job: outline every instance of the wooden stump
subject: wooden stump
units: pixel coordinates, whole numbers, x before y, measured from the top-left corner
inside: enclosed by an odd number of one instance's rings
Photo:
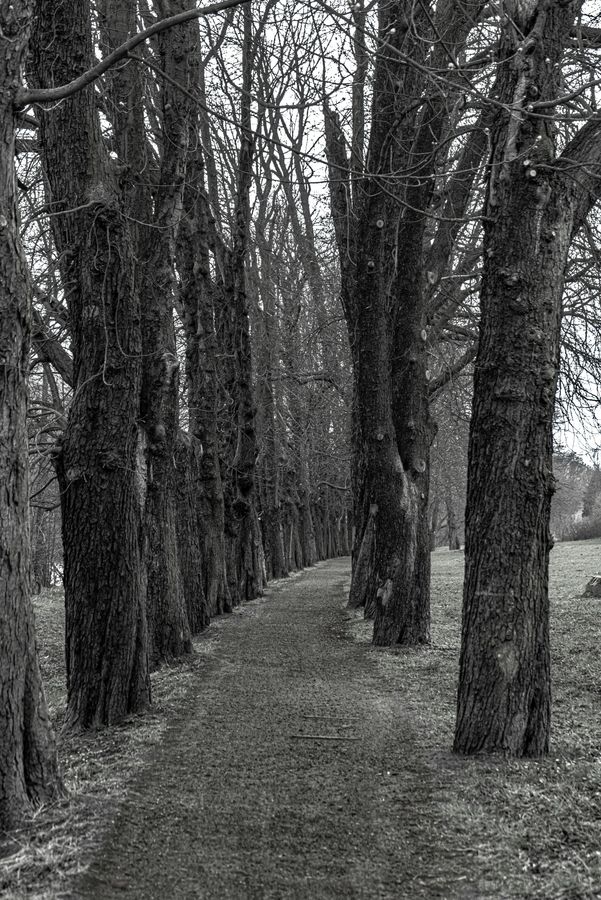
[[[585,588],[583,596],[586,597],[592,597],[601,598],[601,575],[596,575],[591,578],[587,584]]]

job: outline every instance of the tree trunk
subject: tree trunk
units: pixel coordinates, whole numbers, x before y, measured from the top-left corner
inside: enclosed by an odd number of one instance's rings
[[[176,520],[176,481],[181,475],[175,465],[178,432],[179,372],[173,319],[175,248],[183,197],[188,140],[192,119],[191,103],[182,103],[181,93],[175,85],[190,88],[189,56],[198,50],[197,23],[193,22],[161,33],[157,42],[162,69],[167,77],[161,86],[162,151],[153,227],[141,230],[139,284],[142,302],[143,371],[141,401],[141,420],[147,433],[147,487],[145,511],[145,558],[147,570],[147,613],[149,629],[151,662],[155,664],[193,652],[184,593],[180,577]],[[175,0],[163,10],[165,15],[184,11],[191,6],[188,0]]]
[[[261,437],[262,450],[260,457],[260,487],[259,493],[263,542],[267,579],[280,578],[288,575],[284,544],[284,535],[282,509],[281,462],[275,398],[273,384],[277,337],[274,332],[275,310],[272,286],[267,284],[263,299],[264,308],[260,315],[261,324],[259,338],[257,390],[257,429]]]
[[[304,565],[303,558],[303,551],[300,534],[300,514],[297,506],[292,500],[289,504],[288,525],[288,540],[287,544],[288,548],[288,568],[294,570],[298,570],[302,569]]]
[[[310,497],[310,485],[308,455],[306,440],[301,436],[301,444],[299,450],[300,461],[299,508],[299,533],[302,550],[302,567],[308,567],[314,565],[317,558],[317,553],[314,524],[312,515]]]
[[[32,572],[33,580],[40,588],[52,586],[52,563],[53,547],[52,543],[53,513],[40,508],[35,508],[31,514],[32,534],[31,538],[32,550]]]
[[[223,323],[226,333],[226,346],[233,359],[232,408],[235,437],[231,444],[228,522],[229,541],[228,574],[234,602],[244,602],[260,595],[263,589],[262,543],[255,498],[255,464],[257,450],[252,361],[246,279],[246,273],[250,220],[250,191],[254,145],[251,128],[252,38],[252,20],[250,6],[244,5],[243,10],[244,39],[243,43],[240,151],[238,161],[235,212],[231,250],[227,252],[223,295],[224,315]]]
[[[436,549],[439,509],[440,506],[438,496],[435,496],[434,500],[431,506],[430,513],[430,522],[429,526],[430,538],[430,552],[434,551]]]
[[[315,503],[312,506],[312,518],[314,525],[314,531],[316,547],[316,561],[325,559],[324,534],[322,510],[320,506]]]
[[[560,91],[561,51],[574,19],[573,6],[539,3],[526,22],[516,7],[502,29],[499,102],[509,104],[497,116],[491,137],[493,148],[487,196],[479,346],[475,369],[473,412],[470,432],[466,532],[466,568],[457,721],[454,749],[461,753],[498,752],[519,756],[540,756],[548,751],[550,723],[550,682],[548,560],[552,541],[549,529],[550,505],[554,487],[552,471],[552,431],[554,400],[559,361],[561,299],[566,262],[574,221],[573,189],[550,166],[555,136],[544,119],[528,115],[528,97],[555,98]]]
[[[266,574],[268,580],[275,578],[283,578],[289,574],[284,551],[284,540],[283,525],[280,506],[263,510],[261,515],[262,535],[265,556]]]
[[[0,531],[2,547],[0,554],[0,710],[0,832],[14,828],[33,806],[57,798],[61,790],[55,746],[41,681],[35,640],[33,612],[29,593],[30,567],[28,440],[27,435],[27,379],[30,332],[29,279],[19,237],[19,225],[14,166],[15,132],[14,104],[28,43],[32,4],[26,2],[0,3],[0,183],[3,187],[0,239],[0,481],[2,488],[0,507]]]
[[[199,476],[195,482],[201,534],[200,557],[205,595],[209,616],[231,611],[232,603],[226,572],[224,495],[219,454],[218,413],[220,398],[220,377],[217,367],[218,350],[214,319],[214,303],[215,289],[210,275],[208,205],[204,192],[202,156],[199,149],[189,158],[184,199],[185,213],[178,234],[177,254],[180,283],[179,299],[182,306],[186,338],[186,373],[190,432],[202,447]]]
[[[445,499],[447,515],[448,546],[450,551],[454,551],[462,549],[459,537],[459,531],[454,501],[452,497],[449,494]]]
[[[430,560],[428,521],[429,450],[434,432],[429,418],[424,247],[426,217],[435,178],[437,143],[449,119],[450,106],[446,92],[429,89],[418,65],[445,68],[450,47],[459,52],[484,3],[439,5],[433,17],[427,4],[390,4],[379,3],[379,38],[382,48],[375,56],[369,150],[363,179],[351,175],[344,136],[336,116],[326,108],[326,135],[333,214],[341,266],[342,298],[351,343],[355,384],[353,437],[353,519],[355,534],[350,605],[364,605],[367,615],[375,613],[374,644],[417,644],[429,642]],[[407,181],[395,177],[398,171],[412,171]],[[419,113],[415,99],[419,95],[425,98]],[[429,56],[428,37],[436,38]],[[416,65],[404,64],[408,55]],[[408,15],[414,26],[408,30]]]
[[[190,633],[179,569],[176,518],[175,460],[178,425],[178,370],[172,314],[174,295],[174,242],[180,215],[189,127],[192,105],[176,86],[189,87],[188,56],[193,52],[196,23],[188,23],[161,33],[154,43],[165,76],[159,86],[156,114],[160,124],[158,187],[153,201],[148,170],[152,151],[147,136],[141,68],[135,63],[115,68],[108,73],[107,112],[113,127],[112,144],[124,168],[120,183],[124,205],[130,216],[130,228],[137,255],[136,279],[141,298],[143,362],[142,394],[140,414],[146,437],[147,490],[144,513],[143,548],[147,582],[146,606],[150,641],[150,656],[153,666],[191,651]],[[137,31],[137,5],[135,0],[101,0],[100,21],[103,48],[108,54]],[[186,0],[175,0],[157,4],[162,17],[190,8]]]
[[[340,521],[340,556],[348,556],[350,552],[348,521],[348,513],[345,509]]]
[[[358,592],[364,593],[365,616],[376,616],[373,642],[380,645],[427,640],[429,634],[418,632],[419,621],[413,623],[413,569],[417,548],[417,504],[416,489],[401,462],[392,415],[392,387],[389,376],[390,336],[387,320],[378,307],[382,300],[378,286],[372,291],[368,283],[363,288],[365,299],[358,324],[362,334],[361,347],[355,366],[358,399],[357,408],[361,440],[360,457],[365,462],[362,489],[364,507],[361,511],[362,521],[367,520],[353,576],[351,599]]]
[[[203,557],[202,526],[200,519],[202,512],[198,501],[202,493],[202,447],[197,438],[180,432],[178,436],[176,459],[177,476],[176,480],[177,504],[177,514],[176,518],[179,568],[182,588],[186,605],[188,623],[192,634],[197,634],[208,626],[210,619],[208,605],[206,600],[202,561]]]
[[[40,143],[52,211],[62,213],[51,219],[72,326],[74,394],[57,468],[61,490],[63,525],[68,701],[66,727],[81,728],[111,723],[146,707],[150,701],[146,620],[144,605],[145,582],[140,540],[146,485],[140,452],[145,447],[137,426],[141,380],[141,345],[139,300],[135,280],[135,257],[127,221],[121,205],[118,177],[104,143],[97,115],[94,88],[89,87],[47,110],[40,110]],[[89,6],[87,2],[52,5],[38,2],[33,60],[33,74],[39,87],[65,83],[92,65]]]

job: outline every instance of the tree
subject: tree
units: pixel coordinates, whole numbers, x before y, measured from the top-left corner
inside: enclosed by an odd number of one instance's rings
[[[140,541],[146,486],[144,467],[145,435],[137,423],[142,374],[140,304],[135,275],[135,254],[119,182],[120,170],[103,139],[93,88],[89,85],[48,110],[40,109],[40,146],[53,216],[51,220],[71,326],[74,394],[57,464],[61,490],[66,611],[66,648],[68,691],[67,727],[82,728],[114,722],[149,705],[148,642],[144,601],[144,563]],[[43,88],[65,84],[92,67],[91,16],[88,2],[52,5],[37,3],[31,69],[37,85]]]
[[[467,464],[467,441],[469,422],[466,397],[455,386],[454,390],[446,390],[433,406],[438,428],[432,454],[432,493],[434,503],[438,505],[438,511],[443,511],[443,517],[438,527],[446,526],[448,550],[458,550],[461,546],[460,534],[462,530],[465,499]]]
[[[20,241],[16,181],[14,165],[16,117],[15,100],[21,85],[21,74],[28,47],[32,10],[31,2],[0,2],[0,106],[2,135],[0,157],[0,181],[3,186],[2,214],[0,226],[0,480],[3,486],[0,504],[0,709],[0,832],[14,827],[33,805],[56,798],[61,790],[53,733],[49,722],[39,669],[30,596],[30,557],[28,511],[28,452],[26,422],[28,357],[31,326],[30,283]]]
[[[582,516],[587,517],[591,516],[595,508],[595,506],[601,493],[601,472],[598,467],[595,467],[592,472],[582,498]]]
[[[146,583],[146,612],[149,630],[151,663],[155,665],[191,651],[191,632],[204,628],[209,620],[200,571],[198,517],[193,514],[193,498],[186,495],[194,489],[194,478],[189,469],[196,470],[199,453],[194,441],[179,432],[179,369],[173,313],[175,297],[175,255],[185,186],[189,143],[196,143],[191,125],[196,112],[192,94],[201,60],[197,22],[189,21],[164,31],[129,64],[108,72],[105,107],[113,128],[113,144],[124,171],[121,182],[136,253],[136,280],[141,299],[143,363],[139,418],[145,433],[146,483],[143,548]],[[136,34],[137,3],[107,0],[102,5],[101,31],[107,56]],[[190,4],[183,2],[157,3],[157,12],[163,20],[171,13],[184,12]],[[155,124],[156,152],[145,122],[145,113]],[[143,78],[140,63],[147,63],[152,77]]]
[[[187,395],[190,434],[199,447],[193,493],[199,525],[199,553],[202,564],[203,589],[210,617],[231,610],[232,602],[228,584],[225,548],[225,519],[223,489],[219,452],[218,431],[219,379],[213,303],[214,290],[210,262],[209,206],[204,183],[204,160],[201,147],[197,146],[195,152],[189,156],[183,203],[186,214],[179,229],[177,251],[180,280],[179,298],[185,330]]]
[[[242,78],[240,97],[240,134],[237,162],[231,244],[225,255],[220,334],[222,345],[232,360],[230,388],[232,403],[232,425],[225,446],[229,477],[226,483],[226,547],[228,551],[230,589],[237,603],[253,599],[263,592],[263,568],[260,557],[260,538],[256,502],[255,463],[257,454],[256,411],[253,387],[253,365],[251,348],[246,273],[250,228],[250,190],[252,182],[252,164],[255,142],[251,125],[253,70],[256,48],[250,4],[243,7]]]
[[[428,75],[445,70],[450,59],[457,60],[464,51],[466,39],[485,4],[476,2],[439,4],[403,2],[379,5],[372,94],[371,129],[366,156],[362,144],[362,94],[354,96],[355,126],[350,159],[339,118],[326,104],[325,117],[333,215],[340,258],[343,304],[350,337],[354,377],[353,481],[355,537],[353,577],[349,602],[375,615],[374,642],[416,644],[429,642],[429,540],[428,517],[429,453],[434,431],[429,412],[429,385],[425,238],[434,186],[440,142],[449,124],[456,87]],[[365,80],[365,15],[359,3],[353,9],[358,33],[357,84]],[[460,219],[470,190],[462,195],[456,215]]]
[[[556,491],[552,499],[550,526],[553,537],[559,541],[575,539],[578,535],[579,525],[583,520],[578,521],[583,514],[583,494],[585,486],[591,477],[591,470],[575,452],[559,449],[555,451],[553,461],[553,468],[556,481]]]
[[[549,529],[550,504],[554,488],[552,469],[552,430],[555,392],[559,365],[561,301],[570,244],[599,193],[597,169],[601,156],[600,127],[595,118],[581,127],[557,157],[556,109],[566,102],[561,79],[564,55],[581,3],[506,3],[498,48],[497,106],[491,133],[491,148],[484,222],[484,269],[482,277],[480,335],[475,368],[473,411],[470,433],[466,531],[466,568],[457,720],[454,748],[459,753],[498,752],[520,756],[539,756],[548,750],[550,723],[550,684],[548,610],[548,557],[552,542]]]
[[[209,607],[221,612],[261,594],[263,585],[262,552],[256,504],[255,469],[257,443],[246,269],[250,229],[250,198],[254,145],[254,135],[251,127],[253,62],[257,40],[249,7],[244,7],[242,19],[241,62],[241,82],[239,90],[238,139],[231,176],[232,211],[228,222],[217,187],[210,130],[201,113],[199,120],[204,146],[191,145],[190,176],[184,197],[188,217],[177,250],[182,277],[180,298],[186,333],[188,399],[192,432],[205,446],[198,479],[200,509],[202,513],[202,545],[205,552],[204,575]],[[204,105],[204,63],[198,72],[199,100]],[[221,404],[228,411],[220,420],[215,416]],[[255,28],[259,35],[264,25],[263,13]],[[219,226],[222,222],[229,228],[229,241]],[[217,45],[221,45],[230,22],[227,21]]]
[[[190,90],[192,68],[190,61],[194,53],[199,53],[196,21],[160,32],[156,40],[160,73],[156,115],[160,125],[158,183],[154,196],[147,178],[142,205],[150,220],[147,227],[139,223],[137,238],[137,283],[141,301],[141,324],[143,359],[140,405],[140,419],[146,434],[146,490],[144,516],[144,557],[146,572],[146,610],[150,642],[150,658],[154,665],[192,651],[188,606],[192,608],[195,624],[207,622],[202,594],[196,598],[197,611],[189,590],[187,602],[178,544],[177,521],[178,512],[177,481],[181,475],[176,462],[179,420],[179,361],[177,356],[173,311],[175,284],[175,249],[182,205],[192,109],[190,103],[181,104],[181,89]],[[124,158],[147,166],[152,153],[144,127],[142,112],[134,110],[141,98],[137,95],[127,97],[135,126],[126,130],[129,151]],[[160,17],[184,10],[191,5],[184,0],[156,4]],[[136,171],[139,184],[131,183],[131,195],[139,195],[143,172]],[[130,21],[135,28],[135,3]]]

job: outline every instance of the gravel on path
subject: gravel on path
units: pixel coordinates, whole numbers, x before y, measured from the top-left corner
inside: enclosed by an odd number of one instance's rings
[[[482,898],[460,839],[449,827],[443,785],[434,756],[423,755],[418,739],[419,713],[407,698],[401,667],[380,664],[384,652],[352,638],[356,615],[344,607],[349,575],[349,559],[329,561],[269,587],[266,595],[213,624],[196,645],[204,660],[193,690],[159,746],[131,786],[103,846],[71,896],[79,899],[236,900],[327,898]]]

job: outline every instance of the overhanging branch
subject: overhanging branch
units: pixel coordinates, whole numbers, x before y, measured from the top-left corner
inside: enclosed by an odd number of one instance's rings
[[[164,19],[156,23],[147,29],[135,35],[111,53],[95,66],[72,81],[64,85],[51,88],[29,89],[22,89],[16,94],[15,107],[19,110],[31,104],[56,102],[66,98],[81,90],[99,78],[109,69],[122,59],[139,44],[167,29],[183,24],[195,18],[199,18],[228,9],[242,5],[249,0],[222,0],[222,2],[211,4],[205,7],[189,10]]]

